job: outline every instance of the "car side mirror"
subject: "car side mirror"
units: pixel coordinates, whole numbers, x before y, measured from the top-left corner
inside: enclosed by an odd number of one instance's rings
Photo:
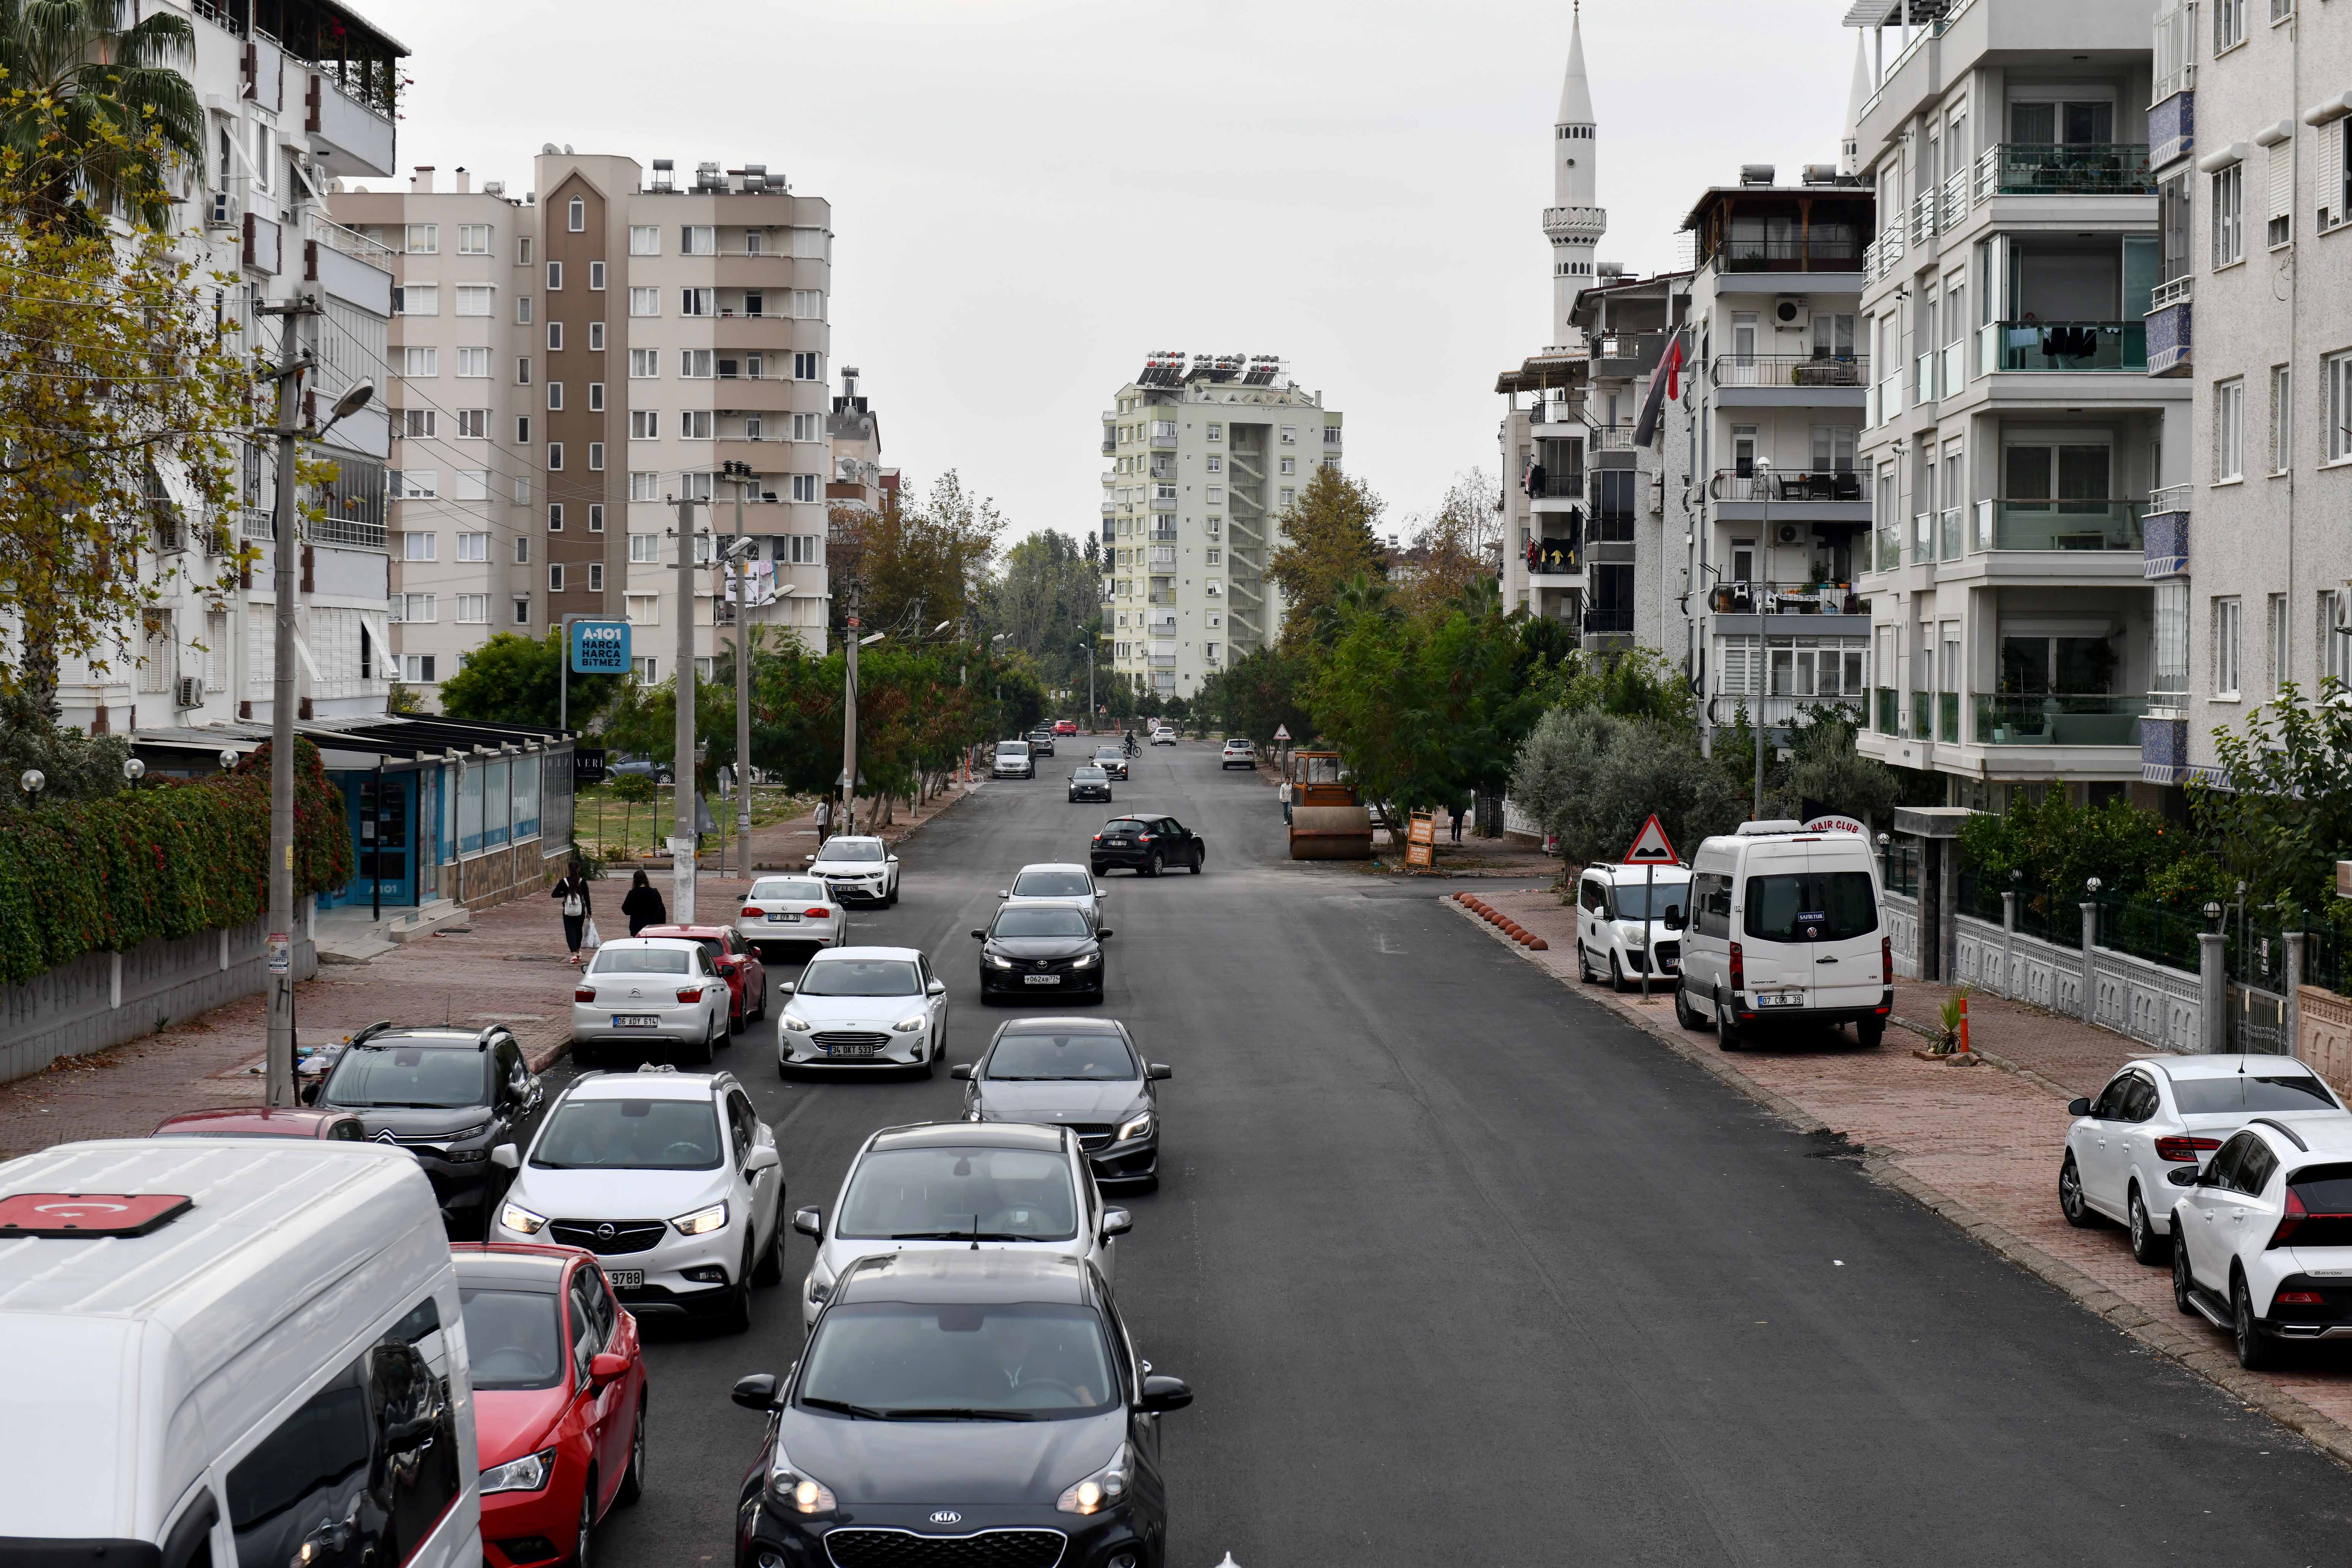
[[[812,1205],[797,1209],[793,1219],[793,1226],[795,1231],[814,1239],[822,1239],[822,1210]]]
[[[813,864],[819,858],[815,853],[811,853],[803,856],[803,864]]]
[[[1115,936],[1115,931],[1109,928],[1099,928],[1097,933],[1097,939],[1107,941]]]
[[[1166,1374],[1151,1374],[1144,1377],[1138,1403],[1139,1409],[1147,1413],[1164,1413],[1184,1408],[1193,1402],[1193,1394],[1186,1381],[1181,1378]]]
[[[602,1389],[623,1377],[628,1369],[627,1358],[616,1352],[608,1351],[595,1354],[592,1359],[589,1369],[589,1381],[592,1388]]]
[[[947,988],[943,981],[934,979],[929,983],[925,994],[929,996],[939,996],[946,994]]]
[[[894,865],[899,863],[899,858],[895,855],[891,855],[887,858],[888,863]]]
[[[496,1145],[490,1150],[488,1157],[491,1163],[506,1170],[517,1170],[520,1167],[519,1152],[516,1144],[509,1142]]]
[[[986,935],[985,930],[979,928],[972,928],[970,933],[974,940],[984,940]]]
[[[950,1068],[950,1078],[955,1080],[969,1081],[972,1079],[972,1066],[969,1064],[958,1064]]]
[[[746,1157],[744,1168],[748,1174],[778,1168],[781,1163],[778,1152],[772,1145],[758,1145],[751,1149]]]
[[[2084,1117],[2090,1113],[2092,1101],[2086,1097],[2078,1097],[2068,1102],[2067,1114],[2074,1117]]]
[[[775,1409],[782,1384],[778,1376],[772,1373],[755,1373],[740,1378],[731,1388],[730,1397],[734,1403],[748,1409],[766,1412]]]
[[[2195,1166],[2183,1165],[2168,1172],[2167,1180],[2170,1184],[2180,1187],[2192,1187],[2201,1184],[2202,1172]]]
[[[1148,1077],[1154,1080],[1167,1080],[1172,1079],[1172,1068],[1167,1064],[1154,1063],[1148,1066]]]
[[[1009,899],[1010,895],[1009,889],[1002,889],[997,890],[997,896],[1002,900]]]
[[[779,984],[778,988],[782,994],[788,996],[793,994],[796,990],[796,984],[792,982],[782,982]]]
[[[1124,1208],[1111,1207],[1104,1209],[1100,1232],[1105,1240],[1130,1232],[1133,1223],[1131,1214]]]

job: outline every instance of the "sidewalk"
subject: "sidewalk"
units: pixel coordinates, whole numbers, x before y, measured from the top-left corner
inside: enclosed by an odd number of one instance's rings
[[[1860,1154],[1869,1173],[1907,1194],[2136,1338],[2281,1421],[2344,1461],[2352,1463],[2352,1362],[2315,1346],[2287,1373],[2252,1373],[2238,1367],[2225,1334],[2174,1309],[2168,1270],[2137,1265],[2121,1229],[2076,1230],[2065,1224],[2056,1204],[2056,1178],[2067,1129],[2066,1099],[2095,1090],[2121,1062],[2148,1053],[2126,1037],[2000,999],[1970,997],[1972,1045],[2020,1068],[1954,1067],[1913,1057],[1918,1037],[1894,1029],[1876,1051],[1829,1039],[1793,1038],[1723,1054],[1711,1033],[1686,1032],[1675,1023],[1667,996],[1617,993],[1577,979],[1573,911],[1548,889],[1481,896],[1549,945],[1545,952],[1524,950],[1448,898],[1446,905],[1589,1001],[1608,1009],[1809,1132],[1838,1141]],[[1897,982],[1896,1016],[1931,1025],[1945,992],[1931,984]]]
[[[364,962],[322,965],[316,978],[296,987],[297,1038],[305,1045],[335,1042],[378,1019],[478,1027],[499,1022],[514,1030],[535,1072],[561,1058],[568,1047],[572,977],[560,915],[550,898],[530,895],[474,914],[469,921],[384,951]],[[167,1116],[196,1108],[261,1103],[267,1000],[258,994],[103,1053],[61,1059],[41,1073],[0,1087],[0,1160],[71,1140],[142,1136]],[[813,818],[763,827],[755,837],[755,862],[798,865],[816,847]],[[605,936],[626,932],[619,910],[632,868],[617,868],[593,886],[592,900]],[[704,872],[698,884],[698,912],[711,920],[738,907],[749,879]],[[959,787],[917,813],[904,809],[884,837],[897,843],[970,793]],[[669,870],[665,864],[652,878],[667,899]]]

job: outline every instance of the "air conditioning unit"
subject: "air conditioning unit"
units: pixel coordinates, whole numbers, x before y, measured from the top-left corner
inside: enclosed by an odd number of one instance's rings
[[[1783,325],[1794,324],[1799,316],[1809,307],[1809,296],[1781,296],[1776,300],[1775,319]]]
[[[1775,526],[1775,542],[1780,545],[1787,546],[1798,544],[1801,542],[1802,525],[1791,522],[1782,522]]]
[[[203,678],[196,676],[184,676],[177,679],[174,686],[175,706],[183,710],[198,709],[204,705]]]
[[[207,228],[236,230],[242,223],[241,205],[238,196],[230,191],[215,191],[208,194]]]

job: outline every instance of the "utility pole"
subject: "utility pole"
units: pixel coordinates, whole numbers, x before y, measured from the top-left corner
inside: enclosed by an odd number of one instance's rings
[[[1766,580],[1751,593],[1758,621],[1758,629],[1754,679],[1756,696],[1755,726],[1755,758],[1752,818],[1760,821],[1764,816],[1765,742],[1766,644],[1763,617],[1769,593],[1769,570],[1771,544],[1769,510],[1772,476],[1769,459],[1759,459],[1755,466],[1761,476],[1762,517],[1760,558],[1767,567]]]
[[[684,496],[677,500],[677,628],[676,638],[674,766],[673,890],[669,911],[674,923],[692,923],[696,918],[698,821],[695,769],[696,721],[695,717],[693,500]]]
[[[856,788],[858,776],[857,744],[857,671],[861,630],[856,578],[853,577],[848,584],[844,722],[844,764],[841,781],[844,807],[844,831],[854,831]]]
[[[737,856],[739,875],[750,879],[751,819],[750,784],[751,720],[750,656],[746,630],[751,578],[746,557],[744,492],[754,478],[749,463],[730,459],[723,468],[735,481],[735,550],[730,571],[734,579],[736,737]]]
[[[319,311],[315,298],[307,295],[257,307],[257,312],[281,318],[281,344],[277,371],[277,477],[273,529],[273,585],[275,619],[267,963],[268,983],[265,1064],[267,1104],[275,1109],[295,1105],[294,949],[297,668],[296,639],[296,447],[300,379],[307,367],[299,342],[299,319]]]

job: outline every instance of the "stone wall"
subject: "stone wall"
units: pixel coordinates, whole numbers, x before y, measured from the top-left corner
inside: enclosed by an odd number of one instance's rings
[[[1891,947],[1895,972],[1898,977],[1916,980],[1920,975],[1920,916],[1916,899],[1890,891],[1883,894],[1884,917]]]
[[[456,900],[470,910],[479,910],[544,889],[562,871],[570,846],[558,847],[551,860],[537,836],[520,842],[502,845],[457,861],[455,867]]]
[[[258,921],[236,930],[147,942],[121,954],[92,953],[49,972],[23,985],[0,987],[0,1082],[38,1073],[61,1056],[86,1054],[113,1047],[265,988],[266,921]],[[310,899],[302,900],[293,961],[297,978],[308,979],[317,968]]]
[[[2299,988],[2299,1035],[2296,1054],[2342,1094],[2352,1095],[2352,1000],[2324,989],[2305,985]]]

